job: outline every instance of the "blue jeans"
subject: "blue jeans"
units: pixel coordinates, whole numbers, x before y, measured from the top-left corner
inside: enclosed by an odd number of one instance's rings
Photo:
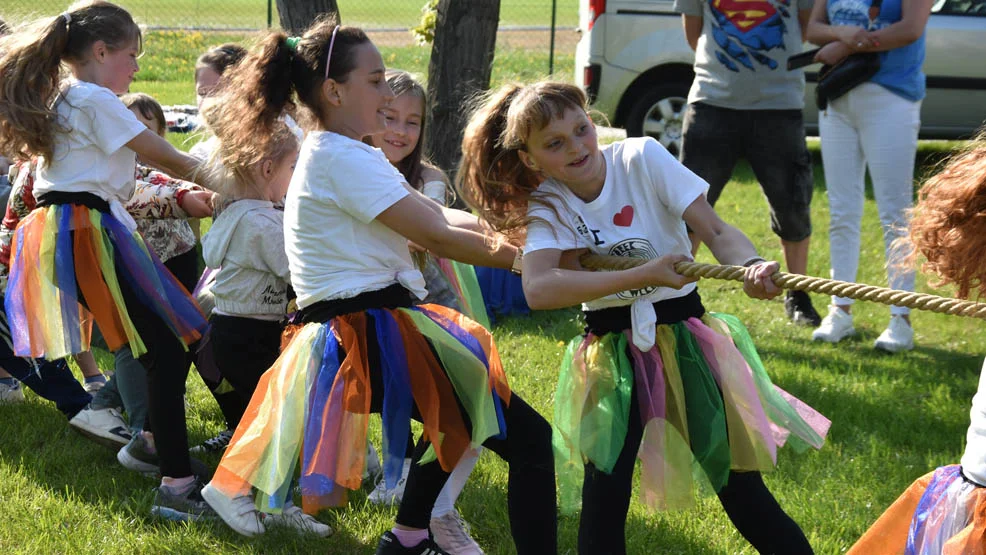
[[[76,379],[64,360],[50,361],[16,356],[13,351],[5,311],[0,310],[0,366],[15,378],[40,396],[55,403],[57,408],[70,419],[90,403],[91,397]],[[0,296],[0,305],[4,301]]]
[[[114,374],[105,386],[97,392],[92,402],[93,409],[100,409],[123,406],[128,418],[129,427],[133,431],[139,431],[147,429],[148,398],[148,383],[147,370],[138,360],[134,359],[129,345],[125,345],[114,353],[115,360]]]

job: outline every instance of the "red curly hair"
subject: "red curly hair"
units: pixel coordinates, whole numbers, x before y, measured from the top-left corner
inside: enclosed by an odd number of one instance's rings
[[[926,181],[920,192],[911,223],[910,238],[916,248],[927,260],[922,267],[925,271],[936,274],[941,278],[934,286],[955,284],[959,298],[968,298],[973,289],[980,298],[986,291],[986,127],[970,145],[952,157],[938,173]]]

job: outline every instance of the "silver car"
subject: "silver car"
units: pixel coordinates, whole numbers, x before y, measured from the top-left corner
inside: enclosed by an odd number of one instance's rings
[[[612,125],[625,128],[629,136],[652,135],[676,154],[680,146],[683,115],[690,86],[694,76],[692,69],[694,54],[686,42],[680,16],[672,10],[673,0],[580,0],[580,29],[582,36],[576,48],[575,81],[588,92],[595,108],[607,116]],[[920,137],[947,139],[968,137],[986,121],[986,0],[938,0],[933,8],[927,29],[925,71],[927,78],[927,95],[922,105]],[[814,83],[819,65],[812,65],[806,73],[805,125],[809,133],[817,134],[818,115],[814,100]],[[771,5],[778,0],[758,0]]]

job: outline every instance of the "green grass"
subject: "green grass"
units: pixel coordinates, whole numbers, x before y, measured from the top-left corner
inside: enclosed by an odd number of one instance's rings
[[[154,27],[258,29],[267,27],[267,0],[118,0],[118,4],[128,9],[140,23]],[[340,15],[345,24],[373,28],[409,28],[419,24],[424,0],[338,0]],[[546,0],[501,0],[501,25],[522,26],[551,26],[551,2]],[[54,0],[6,0],[0,11],[0,17],[16,21],[38,16],[52,16],[61,12],[70,3]],[[574,28],[578,23],[578,0],[557,0],[557,26]],[[272,20],[275,27],[279,24],[275,1]]]
[[[854,310],[859,336],[836,346],[810,342],[810,330],[786,323],[781,301],[756,301],[745,297],[736,283],[706,280],[699,287],[709,309],[736,314],[748,325],[774,382],[818,409],[834,421],[824,449],[799,455],[782,449],[777,470],[766,477],[767,484],[790,515],[802,526],[818,554],[843,553],[912,480],[939,465],[957,462],[962,450],[970,400],[975,391],[986,333],[977,321],[928,313],[914,313],[917,350],[892,357],[873,350],[872,343],[888,321],[888,307],[858,303]],[[396,511],[367,504],[364,492],[355,492],[347,507],[323,512],[319,517],[334,527],[337,534],[324,541],[281,532],[254,539],[241,538],[220,523],[178,525],[155,521],[148,516],[155,481],[121,469],[110,452],[74,434],[51,404],[29,393],[27,404],[0,407],[0,522],[0,553],[371,553],[377,537],[391,524]],[[573,309],[502,320],[494,331],[513,388],[548,418],[552,418],[553,390],[564,343],[581,330],[581,316]],[[627,526],[629,553],[712,554],[753,552],[734,530],[714,498],[704,498],[694,510],[653,515],[634,501]],[[457,505],[482,545],[491,554],[513,554],[506,515],[506,466],[491,454],[484,454]],[[154,93],[165,103],[192,101],[191,70],[174,62],[230,37],[191,37],[188,45],[174,44],[175,36],[151,34],[141,78],[133,88]],[[766,257],[781,257],[779,243],[769,230],[767,206],[749,168],[741,164],[716,207],[724,219],[744,230]],[[197,376],[188,377],[188,428],[193,443],[211,437],[224,426],[220,412]],[[879,220],[870,194],[864,212],[860,282],[886,285]],[[828,206],[821,167],[815,165],[816,187],[812,213],[815,230],[808,273],[818,276],[828,275]],[[498,52],[495,81],[524,78],[522,53]],[[422,71],[428,55],[399,49],[383,52],[388,63]],[[559,525],[561,553],[575,553],[578,517],[562,516]],[[923,143],[918,159],[932,162],[955,145],[950,143]],[[98,351],[100,366],[109,369],[113,359]],[[815,305],[823,309],[828,299],[815,295]],[[713,261],[703,248],[698,260]],[[919,291],[931,291],[920,276]]]

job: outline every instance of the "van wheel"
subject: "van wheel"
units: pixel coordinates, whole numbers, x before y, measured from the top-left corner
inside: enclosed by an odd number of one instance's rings
[[[652,136],[672,154],[677,157],[681,148],[683,124],[688,92],[691,84],[690,82],[667,83],[645,88],[629,110],[626,122],[627,135],[633,137]]]

